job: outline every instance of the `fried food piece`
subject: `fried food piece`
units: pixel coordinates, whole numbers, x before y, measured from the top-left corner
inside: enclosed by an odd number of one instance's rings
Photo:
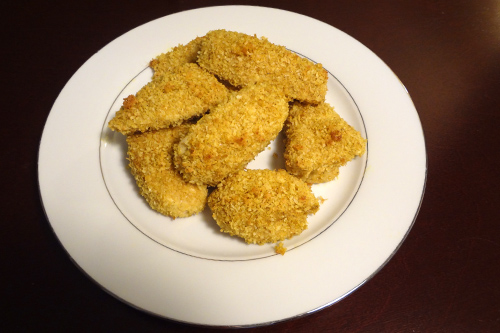
[[[237,92],[232,92],[227,102],[219,105],[213,109],[190,128],[189,132],[179,143],[175,149],[175,165],[187,182],[215,186],[229,174],[242,169],[276,137],[282,129],[288,114],[289,107],[287,98],[278,90],[273,87],[262,84],[249,86]]]
[[[131,135],[127,137],[129,166],[139,188],[140,193],[146,200],[153,210],[165,215],[173,217],[187,217],[202,211],[205,207],[208,193],[206,186],[187,184],[176,171],[172,162],[173,146],[188,130],[188,125],[182,125],[177,127]]]
[[[259,38],[241,33],[222,30],[215,30],[209,32],[203,39],[198,57],[198,64],[212,73],[238,87],[242,87],[260,82],[264,82],[281,88],[285,94],[291,98],[316,104],[324,101],[327,89],[328,74],[321,64],[315,64],[309,60],[301,57],[282,46],[273,44],[263,37]]]
[[[151,81],[140,90],[135,96],[131,95],[125,99],[123,105],[108,125],[113,130],[126,135],[151,130],[156,130],[178,125],[184,121],[204,113],[227,98],[228,90],[211,74],[202,69],[197,64],[187,63]]]
[[[221,182],[208,198],[208,205],[212,211],[213,217],[223,232],[243,238],[249,244],[259,244],[279,242],[299,234],[308,227],[307,215],[316,213],[320,207],[318,201],[307,184],[299,179],[290,175],[284,170],[242,170],[230,176]]]
[[[361,156],[365,153],[367,141],[352,127],[335,112],[333,107],[326,103],[322,103],[317,106],[294,103],[285,125],[285,131],[286,137],[284,154],[287,172],[309,183],[318,183],[327,182],[336,178],[339,173],[339,168],[357,156]]]
[[[201,42],[204,37],[198,37],[184,45],[181,44],[175,47],[170,51],[159,55],[152,60],[150,62],[149,66],[154,70],[154,74],[153,79],[161,76],[168,72],[176,71],[175,69],[187,63],[196,63],[198,55],[198,53],[201,48]]]

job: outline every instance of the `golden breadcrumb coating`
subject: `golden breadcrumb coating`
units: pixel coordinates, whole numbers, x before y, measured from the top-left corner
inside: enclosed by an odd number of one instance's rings
[[[286,140],[284,153],[287,171],[293,175],[309,183],[317,183],[326,182],[334,179],[338,176],[339,168],[357,156],[362,156],[366,149],[366,139],[335,112],[333,107],[326,103],[322,103],[316,106],[298,103],[294,103],[285,125]]]
[[[237,87],[241,87],[260,82],[266,82],[277,87],[281,87],[286,95],[293,99],[317,104],[324,101],[327,89],[328,74],[321,64],[315,64],[309,60],[301,57],[282,46],[273,44],[263,37],[259,38],[241,33],[222,30],[209,31],[202,41],[201,49],[198,55],[198,64],[204,68]]]
[[[141,132],[166,128],[177,125],[188,119],[200,115],[226,99],[228,91],[216,78],[195,64],[189,63],[177,68],[171,72],[167,72],[146,84],[135,96],[131,95],[125,99],[123,105],[112,120],[108,124],[111,129],[126,135]]]
[[[185,182],[175,169],[172,162],[173,146],[188,130],[188,125],[182,125],[177,127],[131,135],[127,137],[129,166],[139,188],[140,193],[154,210],[162,214],[173,217],[187,217],[196,214],[204,209],[208,193],[206,186],[190,184]]]
[[[168,72],[174,71],[177,68],[187,63],[196,63],[199,51],[201,47],[201,42],[203,37],[198,37],[184,45],[181,44],[175,47],[169,52],[163,53],[151,60],[149,66],[154,70],[154,74],[153,78],[161,76]]]
[[[223,232],[243,238],[249,244],[253,243],[261,245],[265,243],[273,243],[285,240],[299,234],[308,227],[307,215],[316,213],[320,207],[318,201],[307,184],[299,179],[290,175],[284,170],[243,170],[225,178],[209,196],[208,205],[212,211],[213,217]]]
[[[246,87],[237,92],[230,92],[228,102],[220,104],[205,115],[190,129],[188,134],[181,140],[175,149],[175,165],[187,182],[215,186],[229,174],[242,169],[276,137],[282,129],[288,114],[289,107],[287,98],[279,91],[270,86],[260,84]]]

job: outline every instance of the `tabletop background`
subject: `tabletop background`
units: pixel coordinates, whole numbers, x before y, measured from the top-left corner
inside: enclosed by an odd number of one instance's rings
[[[45,121],[58,94],[72,75],[86,60],[112,40],[138,26],[163,16],[185,10],[216,5],[241,4],[273,7],[303,14],[325,22],[349,34],[377,54],[397,75],[409,91],[418,112],[425,135],[428,158],[428,175],[425,196],[414,226],[398,252],[381,271],[359,289],[342,301],[314,314],[269,326],[245,329],[249,332],[500,332],[500,193],[499,189],[500,61],[500,1],[437,1],[425,0],[403,1],[363,1],[355,0],[321,1],[272,0],[260,1],[3,1],[1,5],[2,64],[1,153],[1,204],[0,272],[2,317],[0,326],[16,332],[53,329],[77,331],[138,331],[199,332],[208,330],[150,316],[118,301],[88,279],[71,261],[52,232],[40,201],[37,174],[37,153]]]

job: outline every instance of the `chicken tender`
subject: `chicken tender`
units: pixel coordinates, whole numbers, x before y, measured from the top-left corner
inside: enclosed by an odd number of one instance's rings
[[[201,48],[201,42],[204,37],[198,37],[184,45],[181,44],[175,47],[170,51],[162,54],[153,59],[150,63],[150,67],[154,70],[154,74],[153,79],[161,76],[169,72],[175,71],[175,69],[187,63],[196,63],[198,55],[198,53]]]
[[[206,186],[187,184],[176,171],[172,162],[173,146],[188,130],[188,125],[182,125],[177,127],[127,136],[129,166],[139,188],[140,193],[154,210],[162,214],[173,217],[187,217],[202,211],[205,207],[208,193]]]
[[[285,132],[286,136],[284,157],[287,171],[293,175],[309,183],[319,183],[331,181],[339,175],[339,168],[357,156],[361,156],[365,153],[367,141],[352,127],[335,112],[333,107],[326,103],[322,103],[317,106],[294,103],[285,125]]]
[[[202,69],[197,64],[187,63],[151,81],[140,90],[135,96],[131,95],[125,99],[123,105],[112,120],[108,124],[111,129],[126,135],[151,130],[156,130],[178,125],[184,121],[204,113],[227,98],[228,90],[211,74]]]
[[[208,205],[212,211],[213,217],[223,232],[243,238],[248,244],[259,244],[279,242],[299,234],[308,227],[307,216],[316,213],[319,208],[319,202],[305,182],[288,174],[285,170],[242,170],[230,176],[221,182],[208,198]],[[280,247],[276,250],[283,254],[284,247]]]
[[[278,90],[268,85],[259,84],[246,87],[237,92],[232,92],[227,102],[219,105],[201,118],[195,125],[191,127],[188,133],[179,143],[175,149],[175,165],[187,182],[215,186],[227,176],[232,173],[242,169],[276,137],[282,129],[288,114],[289,107],[287,98]]]
[[[281,88],[285,94],[291,98],[316,104],[324,101],[327,89],[328,74],[321,64],[315,64],[309,60],[301,57],[282,46],[273,44],[263,37],[259,38],[241,33],[222,30],[215,30],[209,32],[201,42],[201,49],[198,56],[198,64],[205,69],[235,86],[242,87],[260,82],[264,82]]]

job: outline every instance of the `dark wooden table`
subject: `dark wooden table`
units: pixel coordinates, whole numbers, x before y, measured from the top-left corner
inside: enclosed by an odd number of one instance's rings
[[[500,332],[500,179],[498,170],[500,134],[500,2],[491,0],[417,0],[409,1],[391,0],[369,1],[349,0],[327,1],[157,1],[41,1],[33,0],[1,5],[2,63],[1,182],[1,313],[0,328],[8,328],[12,331],[149,331],[194,332],[207,330],[150,316],[122,303],[99,288],[74,265],[52,232],[40,202],[37,175],[37,154],[44,123],[57,96],[70,77],[86,60],[112,40],[135,27],[168,14],[209,5],[240,4],[267,6],[304,14],[325,22],[351,35],[372,50],[388,64],[408,89],[421,119],[427,144],[428,174],[426,193],[415,225],[397,254],[378,274],[346,299],[312,315],[265,327],[247,329],[254,332]]]

